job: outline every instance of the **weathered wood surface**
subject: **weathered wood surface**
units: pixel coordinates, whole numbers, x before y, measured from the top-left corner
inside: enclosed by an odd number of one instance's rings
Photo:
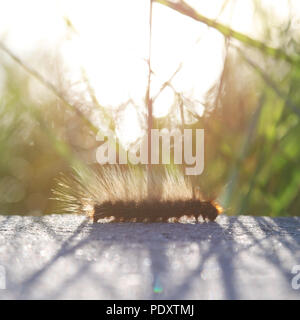
[[[92,224],[83,216],[60,215],[41,217],[0,216],[0,264],[6,269],[6,290],[0,290],[0,298],[27,299],[37,298],[60,299],[72,298],[83,299],[184,299],[188,298],[197,299],[300,299],[300,290],[292,289],[291,282],[294,275],[291,271],[294,265],[300,265],[300,218],[281,218],[273,219],[265,217],[256,218],[247,216],[233,217],[219,216],[216,223],[182,224],[166,224],[162,223],[150,224]]]

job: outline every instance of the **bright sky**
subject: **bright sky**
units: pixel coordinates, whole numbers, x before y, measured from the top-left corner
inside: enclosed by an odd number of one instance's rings
[[[149,39],[148,35],[149,7],[149,0],[9,0],[0,0],[0,39],[19,56],[37,68],[36,62],[30,59],[30,53],[35,50],[43,52],[60,52],[66,66],[66,76],[71,83],[79,83],[81,75],[81,68],[84,69],[100,104],[109,108],[114,108],[131,99],[136,103],[128,105],[118,122],[118,133],[126,146],[142,133],[138,115],[144,110],[144,100],[147,83],[147,63]],[[151,86],[151,94],[155,95],[163,83],[170,78],[182,62],[182,67],[172,81],[175,90],[198,102],[196,110],[201,117],[203,110],[202,104],[205,92],[217,81],[222,69],[224,54],[224,39],[219,33],[170,9],[155,3],[153,7],[152,56],[152,69],[154,73]],[[221,12],[224,1],[218,0],[201,1],[197,0],[188,1],[202,14],[230,25],[235,29],[259,38],[261,34],[260,25],[253,21],[254,0],[231,0],[225,9]],[[277,23],[287,18],[289,14],[288,0],[263,0],[264,6],[268,6],[268,11]],[[160,117],[167,114],[174,100],[174,91],[168,87],[161,94],[154,105],[154,115]],[[63,17],[68,17],[78,32],[73,34],[67,27]],[[292,13],[300,12],[300,1],[292,0]],[[299,26],[299,22],[295,21],[295,27]]]

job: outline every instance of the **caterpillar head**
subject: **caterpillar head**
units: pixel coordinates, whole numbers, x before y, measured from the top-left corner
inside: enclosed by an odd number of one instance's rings
[[[199,215],[201,215],[204,219],[204,220],[208,219],[210,221],[215,221],[215,220],[219,214],[221,214],[223,210],[221,206],[214,201],[205,201],[201,203],[201,205]]]

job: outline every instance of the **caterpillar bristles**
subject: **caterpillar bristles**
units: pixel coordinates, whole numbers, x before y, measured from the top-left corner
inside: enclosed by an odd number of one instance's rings
[[[184,218],[198,222],[200,217],[205,221],[214,221],[221,212],[221,207],[213,201],[205,201],[201,199],[199,192],[193,192],[193,188],[191,182],[180,170],[170,169],[166,167],[151,170],[151,174],[144,169],[139,167],[113,165],[111,166],[102,166],[97,169],[88,168],[75,170],[70,176],[63,175],[58,181],[57,186],[53,191],[54,197],[61,205],[57,209],[60,213],[64,212],[69,213],[85,213],[95,222],[180,222]]]

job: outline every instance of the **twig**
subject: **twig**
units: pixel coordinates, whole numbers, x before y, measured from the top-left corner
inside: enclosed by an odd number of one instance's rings
[[[148,114],[147,117],[147,131],[148,137],[147,135],[148,143],[148,158],[147,173],[148,181],[147,188],[148,196],[150,196],[152,192],[152,186],[151,165],[151,131],[153,122],[152,109],[152,102],[150,89],[151,87],[151,55],[152,33],[152,10],[153,2],[154,1],[150,0],[149,6],[150,4],[149,13],[149,43],[148,64],[148,81],[146,95],[146,102]]]
[[[167,81],[164,82],[161,87],[157,94],[153,97],[152,102],[153,103],[158,97],[161,93],[167,86],[171,86],[171,82],[176,75],[181,69],[182,68],[182,64],[181,62],[176,70]],[[173,90],[173,85],[172,88]]]

